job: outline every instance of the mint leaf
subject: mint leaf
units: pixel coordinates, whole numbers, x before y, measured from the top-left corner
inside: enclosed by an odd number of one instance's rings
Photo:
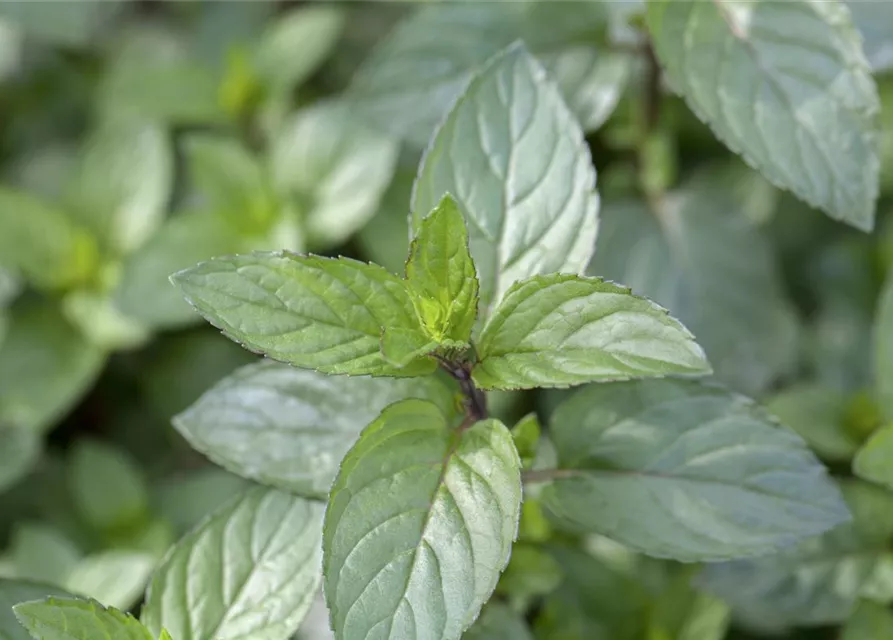
[[[222,217],[229,225],[245,234],[263,234],[270,228],[279,212],[279,205],[265,170],[258,160],[235,139],[205,134],[194,134],[185,140],[184,148],[188,168],[198,190],[205,200],[206,208]]]
[[[30,471],[39,458],[42,448],[42,439],[39,432],[32,428],[22,427],[10,424],[0,424],[0,493],[11,487]]]
[[[523,417],[511,430],[513,441],[518,452],[524,468],[530,468],[535,461],[540,442],[542,428],[536,413],[530,413]]]
[[[876,391],[881,410],[887,420],[893,420],[893,269],[887,277],[878,301],[873,330],[874,350],[874,374]]]
[[[53,586],[22,580],[11,580],[0,578],[0,640],[30,640],[31,636],[17,621],[12,609],[13,605],[27,601],[42,599],[50,595],[65,597],[69,595]]]
[[[31,634],[37,640],[82,640],[86,638],[112,638],[116,640],[154,640],[145,627],[129,614],[113,608],[107,608],[92,600],[67,599],[51,597],[41,601],[25,602],[12,607],[19,621]]]
[[[447,109],[460,95],[475,71],[491,57],[517,40],[523,40],[547,67],[571,48],[585,47],[593,60],[604,58],[605,52],[591,44],[607,29],[607,10],[602,4],[551,1],[515,3],[454,3],[422,7],[402,22],[373,52],[356,77],[350,91],[365,115],[382,127],[418,145],[426,144],[431,132],[442,120]],[[580,107],[576,116],[594,128],[609,115],[608,104],[600,108],[582,94],[596,88],[594,76],[581,83],[586,71],[559,63],[554,66],[555,79],[570,104]]]
[[[542,501],[558,521],[576,530],[599,533],[647,554],[690,562],[765,554],[807,537],[818,535],[850,517],[836,487],[799,437],[779,426],[748,399],[719,388],[686,381],[661,380],[591,386],[579,391],[557,409],[551,420],[551,434],[561,462],[553,483],[543,489]]]
[[[697,336],[718,378],[736,390],[756,396],[791,366],[796,345],[796,319],[790,302],[785,298],[780,277],[768,242],[746,219],[729,193],[710,186],[718,175],[707,170],[680,189],[666,195],[654,212],[638,201],[620,201],[603,210],[596,253],[588,273],[622,283],[638,294],[649,298],[666,308]]]
[[[176,288],[171,286],[169,279],[170,274],[216,256],[235,254],[245,247],[245,241],[220,218],[210,212],[191,212],[175,215],[166,221],[156,234],[126,261],[121,280],[115,293],[115,302],[122,312],[153,329],[177,328],[199,321],[194,311]]]
[[[409,294],[403,281],[379,267],[345,258],[334,259],[285,253],[256,253],[212,260],[173,275],[171,280],[206,319],[223,330],[224,334],[248,348],[293,365],[332,374],[411,376],[431,373],[437,365],[432,359],[421,359],[404,367],[390,365],[381,354],[381,338],[386,329],[413,329],[422,336]]]
[[[888,607],[866,600],[859,603],[852,615],[847,621],[841,636],[841,640],[884,640],[893,636],[893,614]]]
[[[116,532],[138,524],[149,515],[149,501],[146,480],[136,462],[125,452],[98,441],[87,438],[78,441],[72,450],[68,468],[68,479],[74,503],[84,521],[96,530],[107,534]]]
[[[436,377],[416,379],[356,378],[328,376],[278,363],[262,362],[241,368],[206,392],[196,403],[173,419],[173,424],[195,449],[233,472],[256,481],[309,497],[323,498],[327,496],[341,460],[360,433],[388,404],[410,397],[431,400],[447,415],[454,411],[454,393]]]
[[[862,478],[885,486],[893,490],[893,425],[889,425],[876,431],[857,453],[853,461],[853,470],[856,475]]]
[[[867,232],[873,228],[879,177],[876,116],[879,110],[877,91],[847,9],[840,4],[807,1],[734,3],[730,0],[717,0],[712,2],[648,0],[647,21],[656,54],[671,81],[698,116],[709,124],[719,139],[776,184],[832,216]]]
[[[422,221],[417,234],[411,245],[406,268],[406,279],[412,293],[416,310],[427,333],[438,342],[454,342],[465,343],[470,339],[476,316],[478,303],[478,282],[474,263],[468,249],[468,235],[462,214],[452,197],[445,195],[436,208]]]
[[[345,14],[340,7],[325,5],[307,5],[293,9],[279,17],[261,36],[254,54],[253,66],[256,73],[274,92],[288,91],[308,78],[329,55],[341,34],[345,19]]]
[[[479,618],[462,637],[465,640],[533,640],[533,636],[522,617],[515,612],[507,605],[497,602],[490,602],[484,608]]]
[[[96,242],[89,232],[76,225],[64,212],[26,193],[0,187],[0,252],[6,265],[18,269],[35,286],[48,289],[65,289],[85,284],[97,272],[99,257]]]
[[[294,633],[307,611],[319,586],[320,537],[323,506],[273,489],[256,487],[243,493],[210,516],[177,543],[154,575],[142,614],[143,623],[156,635],[165,627],[174,638],[192,638],[196,640],[214,640],[218,638],[264,638],[285,640]]]
[[[81,333],[89,342],[104,350],[111,351],[121,349],[131,349],[142,345],[149,339],[149,332],[141,323],[122,313],[111,295],[87,289],[78,289],[67,294],[62,300],[62,310],[64,315]]]
[[[420,166],[413,197],[413,226],[418,229],[423,214],[433,209],[447,192],[454,196],[468,223],[469,242],[480,283],[480,323],[487,319],[513,283],[533,275],[559,271],[580,273],[593,253],[597,227],[598,198],[594,191],[595,173],[580,128],[543,70],[522,45],[515,45],[496,56],[476,75],[434,136]]]
[[[827,460],[845,462],[850,460],[859,448],[860,443],[845,429],[845,422],[847,403],[845,395],[837,390],[815,383],[804,382],[797,384],[769,397],[765,402],[766,409],[778,419],[781,423],[797,432],[819,456]]]
[[[104,353],[86,340],[64,319],[56,308],[48,303],[22,302],[12,307],[9,331],[5,340],[0,346],[0,423],[20,426],[43,431],[62,417],[91,385],[101,369],[105,359]]]
[[[893,24],[893,6],[886,2],[875,0],[870,1],[852,0],[845,0],[853,21],[861,35],[864,52],[873,72],[880,73],[893,69],[893,36],[888,26]]]
[[[208,514],[227,503],[233,495],[241,492],[249,486],[249,482],[220,468],[210,466],[162,480],[153,490],[153,504],[156,508],[158,515],[171,525],[177,533],[181,533],[194,527]]]
[[[343,461],[331,493],[325,519],[323,552],[326,596],[336,639],[367,637],[371,632],[408,639],[428,637],[456,640],[475,618],[495,587],[501,569],[506,565],[518,524],[521,496],[519,461],[507,429],[496,420],[483,421],[464,431],[452,429],[436,405],[421,400],[406,400],[389,406],[369,425]]]
[[[888,542],[893,532],[893,495],[877,487],[856,481],[847,481],[841,487],[853,516],[853,521],[837,527],[819,537],[807,539],[795,546],[761,558],[708,565],[698,580],[701,587],[718,596],[730,604],[737,618],[747,620],[761,627],[779,629],[793,625],[818,625],[840,623],[848,618],[858,598],[867,597],[884,602],[893,601],[893,592],[889,590],[890,578],[893,573],[893,556],[888,549]],[[876,586],[885,584],[885,592],[879,592]]]
[[[565,274],[554,274],[547,276],[538,276],[513,284],[487,323],[476,346],[480,361],[473,370],[474,381],[483,389],[516,389],[564,386],[593,381],[614,380],[645,376],[658,376],[676,373],[699,374],[710,373],[710,368],[702,351],[689,332],[663,309],[650,301],[631,295],[629,289],[598,279]]]
[[[44,523],[17,523],[12,532],[9,547],[9,555],[16,577],[62,585],[82,557],[82,553],[72,541],[61,532]]]
[[[172,191],[174,166],[173,150],[165,132],[160,125],[132,118],[111,118],[102,123],[87,140],[67,193],[66,201],[75,217],[94,233],[112,252],[127,254],[140,246],[154,233],[163,220]]]
[[[73,594],[78,594],[95,599],[105,605],[127,610],[140,599],[156,565],[157,558],[153,553],[123,549],[109,549],[88,556],[80,560],[68,574],[64,582],[65,587]]]
[[[271,140],[270,161],[273,181],[279,191],[290,196],[302,212],[308,241],[312,247],[331,247],[344,242],[373,216],[393,175],[399,149],[397,141],[363,125],[347,104],[331,102],[300,110],[287,121]]]

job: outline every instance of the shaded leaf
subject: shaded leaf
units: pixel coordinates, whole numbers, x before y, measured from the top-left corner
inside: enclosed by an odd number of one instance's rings
[[[92,598],[106,606],[127,610],[131,608],[141,597],[155,567],[157,558],[152,553],[120,549],[111,549],[90,555],[82,559],[74,566],[64,582],[65,587],[72,593]]]
[[[520,464],[508,430],[496,420],[480,421],[467,430],[452,430],[437,406],[422,400],[406,400],[389,406],[368,426],[344,460],[331,493],[324,526],[324,567],[326,595],[336,639],[361,638],[379,630],[392,637],[457,640],[476,617],[495,587],[500,571],[506,564],[517,529],[521,499]]]
[[[533,640],[533,637],[523,618],[505,605],[498,602],[490,602],[484,608],[479,618],[462,637],[465,640]]]
[[[820,464],[798,436],[774,423],[761,409],[745,398],[720,388],[685,381],[659,380],[591,386],[579,391],[557,409],[551,420],[551,435],[560,456],[556,479],[543,489],[542,498],[549,512],[560,522],[576,530],[599,533],[646,554],[689,562],[761,555],[826,531],[850,517],[837,489]]]
[[[0,424],[0,494],[15,484],[30,471],[39,458],[42,448],[42,440],[39,432],[33,428]]]
[[[889,425],[876,431],[868,440],[858,452],[853,462],[853,470],[855,474],[862,478],[885,486],[893,490],[893,425]]]
[[[847,404],[845,395],[833,389],[820,384],[804,382],[787,388],[765,400],[766,409],[778,419],[781,423],[797,432],[821,458],[832,461],[849,461],[859,448],[859,441],[846,430],[844,421],[846,413]]]
[[[174,418],[173,424],[195,449],[207,455],[215,462],[242,476],[308,497],[323,498],[327,496],[341,460],[363,429],[389,404],[410,397],[432,400],[446,416],[454,412],[454,394],[438,378],[408,379],[352,378],[325,375],[270,361],[241,368],[212,387],[191,407]]]
[[[21,578],[55,584],[62,586],[70,573],[81,559],[82,554],[75,544],[61,532],[47,525],[27,522],[17,524],[13,531],[10,542],[9,553],[15,575]]]
[[[31,640],[31,636],[16,619],[11,608],[18,603],[40,599],[50,596],[65,597],[69,595],[56,587],[35,582],[20,580],[9,580],[0,578],[0,640]]]
[[[873,352],[875,386],[882,413],[889,420],[893,420],[893,270],[888,275],[878,301],[873,330]]]
[[[873,228],[879,176],[876,118],[879,109],[878,96],[848,11],[839,3],[812,2],[808,0],[781,2],[762,1],[743,4],[725,0],[711,2],[652,0],[647,4],[647,22],[656,53],[670,80],[699,117],[710,125],[717,137],[773,182],[834,217],[867,232]]]
[[[582,132],[542,68],[520,44],[499,53],[477,74],[435,134],[420,165],[413,196],[413,226],[417,229],[425,212],[432,210],[446,192],[453,195],[463,212],[468,226],[470,248],[480,281],[480,309],[478,321],[483,324],[514,282],[534,275],[558,271],[581,273],[592,254],[597,228],[598,197],[594,191],[595,174]]]

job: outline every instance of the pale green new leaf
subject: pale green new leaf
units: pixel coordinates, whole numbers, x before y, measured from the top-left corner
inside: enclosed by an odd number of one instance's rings
[[[474,381],[483,389],[521,389],[539,387],[558,387],[594,381],[603,381],[672,374],[705,374],[711,371],[703,352],[686,329],[656,304],[631,294],[629,289],[598,279],[565,274],[555,274],[547,276],[537,276],[514,284],[486,324],[476,345],[480,361],[473,370]]]
[[[797,432],[821,458],[831,461],[850,461],[861,444],[845,427],[845,417],[847,405],[846,395],[832,388],[817,383],[803,382],[787,388],[764,400],[766,409],[778,419],[781,423]]]
[[[579,391],[557,409],[552,418],[550,433],[560,456],[554,482],[544,488],[542,498],[549,511],[560,522],[575,530],[599,533],[649,555],[691,562],[761,555],[825,531],[850,518],[841,496],[822,466],[799,437],[772,421],[766,413],[746,398],[714,386],[678,380],[657,380],[589,386]]]
[[[848,481],[841,486],[854,520],[835,528],[821,536],[807,539],[795,546],[761,558],[709,565],[699,579],[699,585],[722,598],[731,606],[736,617],[763,628],[778,629],[791,625],[817,625],[841,623],[849,617],[858,599],[864,597],[886,604],[893,602],[893,592],[890,588],[890,579],[893,574],[893,556],[887,548],[893,532],[893,497],[887,490],[857,481]]]
[[[390,365],[381,354],[381,338],[386,329],[407,329],[422,334],[405,282],[380,267],[345,258],[334,259],[281,252],[257,253],[211,260],[172,275],[171,280],[206,319],[243,346],[292,365],[333,374],[413,376],[431,373],[437,366],[432,359],[420,359],[403,367]]]
[[[478,303],[478,282],[474,263],[468,250],[468,234],[462,214],[452,197],[444,196],[443,200],[422,222],[411,246],[406,267],[406,279],[412,293],[417,312],[428,335],[440,342],[450,341],[462,343],[469,341],[475,322]]]
[[[51,597],[44,600],[21,603],[13,607],[15,615],[19,621],[31,634],[37,640],[81,640],[99,638],[109,638],[115,640],[154,640],[154,638],[142,624],[131,615],[113,608],[107,608],[92,600],[67,599]]]
[[[612,68],[617,63],[610,54],[593,45],[607,28],[608,16],[602,3],[548,2],[518,2],[446,3],[420,8],[397,27],[373,52],[356,77],[350,91],[363,113],[383,128],[422,146],[451,105],[461,94],[474,72],[492,56],[516,40],[523,40],[550,71],[577,118],[588,127],[595,128],[607,118],[617,101],[618,83],[623,81]]]
[[[155,567],[158,558],[152,553],[122,549],[108,549],[88,556],[80,560],[69,573],[63,584],[71,593],[94,599],[106,606],[127,610],[131,608],[141,597]]]
[[[166,221],[156,234],[126,261],[115,296],[115,302],[122,312],[149,327],[157,329],[176,328],[197,322],[199,318],[177,289],[170,284],[169,275],[210,258],[237,253],[245,247],[245,241],[219,217],[209,212],[191,212],[175,215]]]
[[[98,266],[98,250],[95,238],[84,229],[78,226],[62,211],[26,193],[0,187],[0,255],[6,265],[20,270],[23,276],[36,286],[49,289],[65,289],[85,284],[94,274]]]
[[[126,254],[136,249],[154,233],[163,220],[172,191],[174,164],[173,149],[163,128],[159,124],[132,118],[119,117],[109,119],[101,124],[87,140],[67,193],[66,202],[73,215],[95,234],[110,250],[119,254]]]
[[[275,91],[289,90],[309,77],[327,57],[336,43],[343,28],[345,14],[341,7],[311,4],[295,8],[278,18],[261,36],[254,54],[254,68],[257,75]]]
[[[68,597],[68,594],[56,587],[35,582],[20,580],[11,580],[0,578],[0,640],[31,640],[31,636],[16,619],[12,607],[23,602],[41,599],[50,596]]]
[[[887,420],[893,420],[893,270],[888,275],[878,301],[873,331],[874,349],[874,374],[877,397],[882,413]]]
[[[7,337],[0,347],[0,423],[41,430],[51,427],[58,419],[62,417],[91,385],[105,361],[105,355],[100,349],[86,341],[62,316],[52,304],[27,302],[15,305],[11,310],[11,320]]]
[[[462,209],[468,228],[470,249],[480,281],[480,308],[477,322],[483,323],[514,282],[538,274],[557,272],[580,273],[592,256],[597,229],[598,196],[595,192],[595,172],[580,128],[542,68],[521,45],[514,45],[489,61],[469,85],[431,141],[420,167],[413,193],[413,225],[417,229],[424,214],[436,207],[445,193],[450,193]]]
[[[273,362],[262,362],[241,368],[206,392],[196,403],[173,419],[173,424],[192,446],[218,464],[244,477],[308,497],[323,498],[327,496],[341,460],[364,428],[389,404],[410,397],[431,400],[447,416],[455,411],[454,392],[437,377],[427,377],[419,379],[355,378],[325,375]]]
[[[857,453],[853,461],[853,470],[855,474],[862,478],[885,486],[893,490],[893,425],[889,425],[876,431]]]
[[[256,487],[246,491],[212,514],[173,547],[153,577],[141,618],[155,636],[165,627],[174,638],[200,640],[287,640],[294,633],[307,611],[318,589],[320,580],[320,544],[323,503],[309,501],[271,488]]]
[[[40,434],[36,429],[9,424],[0,424],[0,494],[17,482],[30,471],[39,458],[42,447],[42,439]]]
[[[781,282],[769,244],[745,218],[731,193],[712,187],[719,176],[709,170],[661,200],[657,211],[649,211],[644,202],[629,201],[619,202],[603,209],[597,248],[589,273],[621,283],[664,307],[694,333],[703,348],[718,378],[736,390],[751,395],[758,395],[789,367],[795,353],[797,327],[793,310],[784,296]]]
[[[518,526],[521,496],[520,463],[507,428],[496,420],[482,421],[465,430],[452,429],[436,405],[420,400],[406,400],[389,406],[365,431],[344,460],[331,493],[325,519],[323,552],[326,596],[336,637],[340,640],[386,637],[456,640],[474,620],[496,586],[500,571],[505,567]]]
[[[647,21],[656,54],[675,88],[730,149],[737,153],[774,183],[834,217],[867,232],[873,228],[879,177],[876,116],[879,110],[877,91],[848,11],[841,3],[810,0],[735,2],[731,0],[648,0]]]
[[[279,206],[265,169],[257,158],[253,157],[251,152],[234,139],[204,134],[195,134],[186,139],[184,144],[187,166],[197,189],[203,198],[207,209],[220,216],[231,226],[245,234],[263,234],[269,229],[277,215]]]
[[[138,523],[148,515],[149,503],[147,482],[136,462],[125,452],[102,442],[88,438],[78,439],[71,453],[68,465],[68,479],[73,501],[84,521],[100,532],[110,532]]]
[[[271,141],[270,164],[274,183],[279,192],[290,196],[302,212],[309,243],[316,247],[330,247],[344,242],[373,216],[393,175],[399,149],[397,141],[364,125],[345,103],[330,102],[313,106],[299,111],[287,120]]]
[[[889,608],[870,601],[866,600],[859,603],[853,614],[847,621],[842,631],[841,640],[887,640],[893,637],[893,613]]]

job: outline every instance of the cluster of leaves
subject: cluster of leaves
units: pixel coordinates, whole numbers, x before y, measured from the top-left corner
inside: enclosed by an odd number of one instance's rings
[[[645,3],[551,2],[363,6],[218,4],[150,12],[102,3],[74,5],[64,30],[28,5],[10,5],[0,26],[11,33],[9,82],[23,82],[21,102],[0,106],[20,114],[41,92],[40,77],[75,76],[86,85],[87,137],[35,146],[49,125],[38,119],[10,135],[9,179],[0,192],[0,295],[10,324],[0,347],[0,487],[8,544],[0,568],[0,637],[57,640],[81,638],[440,638],[719,640],[783,635],[870,640],[893,637],[893,294],[892,237],[884,213],[893,189],[879,169],[893,156],[891,111],[881,106],[893,89],[893,9],[883,2],[649,0]],[[43,40],[62,49],[26,67],[30,45]],[[93,35],[111,23],[122,36],[94,49]],[[202,316],[247,351],[192,325]],[[150,581],[138,618],[127,614]]]

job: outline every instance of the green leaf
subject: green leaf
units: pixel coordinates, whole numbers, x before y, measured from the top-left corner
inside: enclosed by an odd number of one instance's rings
[[[868,601],[861,601],[853,614],[846,623],[842,631],[841,640],[886,640],[893,637],[893,612],[887,607]]]
[[[41,599],[51,595],[55,596],[68,597],[66,593],[55,587],[34,582],[19,580],[9,580],[0,578],[0,640],[31,640],[31,637],[15,618],[12,607],[19,603]]]
[[[159,635],[159,640],[173,640],[169,633],[166,629],[163,629],[160,636]]]
[[[807,539],[795,546],[761,558],[709,565],[699,579],[699,584],[731,605],[737,618],[762,626],[779,629],[789,625],[816,625],[840,623],[848,618],[857,599],[863,596],[887,603],[893,601],[893,592],[880,593],[875,586],[889,580],[893,556],[887,548],[893,529],[893,495],[877,487],[856,481],[849,481],[841,486],[853,515],[853,521],[837,527],[819,537]]]
[[[423,214],[433,209],[447,192],[453,196],[464,213],[468,227],[470,249],[480,281],[480,310],[477,321],[483,324],[514,282],[535,275],[559,271],[578,273],[584,269],[593,253],[597,227],[598,197],[594,191],[595,173],[580,129],[542,68],[521,45],[515,45],[496,56],[477,74],[436,133],[422,161],[414,189],[412,210],[414,228],[418,228]]]
[[[452,429],[436,405],[420,400],[407,400],[389,406],[369,425],[343,461],[331,493],[325,519],[323,553],[326,597],[336,638],[346,640],[384,633],[384,637],[457,639],[476,617],[495,587],[501,570],[505,567],[517,529],[521,499],[520,464],[508,430],[496,420],[481,421],[466,430]]]
[[[189,170],[198,190],[205,199],[207,207],[225,220],[234,228],[246,234],[258,234],[266,232],[270,228],[278,214],[279,207],[264,167],[250,152],[234,139],[204,134],[194,134],[186,140],[184,148]]]
[[[131,349],[143,345],[149,338],[149,331],[138,321],[123,314],[112,297],[106,294],[84,289],[69,292],[62,300],[62,311],[65,316],[81,333],[91,343],[104,350],[111,351],[121,349]]]
[[[639,295],[648,297],[667,309],[697,336],[718,378],[736,390],[756,396],[769,386],[778,375],[789,368],[795,352],[797,327],[791,306],[784,296],[781,282],[768,243],[748,222],[728,192],[710,188],[716,173],[705,172],[679,190],[666,195],[656,211],[649,211],[644,204],[634,201],[619,202],[603,210],[596,253],[588,272],[626,285]]]
[[[480,361],[473,370],[474,381],[483,389],[519,389],[539,387],[557,387],[590,382],[672,374],[703,374],[711,371],[702,351],[688,331],[656,304],[631,294],[629,289],[598,279],[565,274],[554,274],[547,276],[537,276],[517,283],[511,287],[487,323],[476,346]]]
[[[496,593],[508,598],[518,611],[527,609],[533,598],[545,596],[556,589],[563,579],[563,573],[561,567],[551,555],[539,546],[519,541],[513,546],[510,560],[496,588]]]
[[[675,88],[726,145],[773,182],[834,217],[867,232],[873,228],[879,176],[876,117],[879,107],[876,88],[847,9],[842,4],[801,0],[785,2],[760,1],[741,4],[726,0],[712,2],[649,0],[647,10],[647,22],[657,56]]]
[[[478,282],[474,263],[468,249],[468,234],[462,214],[452,197],[444,196],[440,203],[422,222],[411,246],[406,267],[406,279],[412,293],[417,312],[427,333],[440,343],[449,341],[465,343],[470,339],[476,316],[478,303]]]
[[[856,475],[866,480],[880,484],[893,489],[893,425],[889,425],[876,431],[858,452],[853,461],[853,470]]]
[[[42,439],[39,432],[35,429],[13,425],[6,425],[0,424],[0,494],[15,484],[30,471],[39,458],[42,448]]]
[[[490,602],[484,608],[479,618],[462,637],[465,640],[533,640],[533,636],[527,626],[523,618],[507,606],[498,602]]]
[[[279,191],[290,196],[302,212],[309,244],[315,247],[330,247],[343,243],[372,217],[393,175],[399,149],[397,141],[365,126],[346,103],[328,102],[301,110],[287,120],[271,141],[270,162],[274,183]]]
[[[389,404],[410,397],[431,400],[447,415],[454,413],[454,393],[436,377],[417,379],[354,378],[328,376],[272,362],[262,362],[241,368],[212,387],[191,407],[173,419],[174,425],[193,447],[218,464],[242,476],[308,497],[323,498],[327,496],[342,459],[361,431]]]
[[[45,582],[62,586],[70,573],[81,559],[82,554],[75,544],[59,531],[47,525],[35,523],[18,523],[13,530],[9,547],[9,553],[15,575],[21,578]]]
[[[50,427],[65,414],[91,385],[101,369],[105,358],[103,352],[83,339],[52,305],[45,303],[20,303],[13,307],[10,327],[5,341],[0,346],[0,423],[40,430]]]
[[[437,365],[432,359],[421,359],[404,367],[391,366],[381,355],[381,338],[386,329],[406,329],[421,332],[409,294],[403,281],[379,267],[345,258],[335,259],[279,252],[257,253],[212,260],[174,274],[170,279],[206,319],[243,346],[292,365],[333,374],[413,376],[431,373]]]
[[[419,145],[424,144],[449,107],[460,95],[474,72],[491,57],[517,40],[523,40],[552,72],[569,103],[581,109],[574,114],[586,124],[596,126],[605,119],[617,100],[606,97],[603,105],[595,95],[615,91],[610,75],[587,69],[591,65],[611,64],[606,53],[591,45],[607,27],[607,12],[601,3],[552,2],[513,3],[448,3],[420,8],[402,23],[376,48],[355,79],[350,91],[365,115],[384,128]],[[577,60],[564,59],[566,55]]]
[[[649,555],[687,561],[707,561],[764,554],[825,531],[850,518],[840,494],[822,467],[798,436],[774,423],[766,413],[746,398],[717,387],[676,380],[660,380],[590,386],[579,391],[557,409],[552,418],[550,432],[561,462],[553,483],[545,487],[541,496],[549,512],[560,522],[575,530],[599,533]]]
[[[254,69],[258,76],[275,91],[287,91],[306,80],[330,54],[341,34],[343,27],[345,15],[341,8],[328,5],[307,5],[293,9],[276,20],[260,38],[254,56]]]
[[[688,567],[682,567],[681,571],[667,577],[652,605],[649,617],[649,638],[672,640],[722,640],[726,637],[730,620],[730,611],[727,605],[713,596],[698,591],[691,586],[693,573]]]
[[[11,21],[28,33],[49,43],[67,47],[86,47],[96,42],[95,37],[118,9],[118,2],[86,0],[73,3],[44,4],[20,2],[4,3],[0,6],[0,18]]]
[[[100,532],[114,532],[139,523],[148,517],[149,507],[148,490],[146,480],[136,463],[127,453],[102,442],[88,438],[82,438],[77,441],[69,458],[68,475],[73,500],[85,522]]]
[[[861,35],[864,52],[867,59],[875,73],[886,72],[893,68],[893,33],[889,28],[893,21],[893,6],[882,0],[845,0],[853,21]]]
[[[781,423],[797,432],[821,458],[831,461],[849,461],[857,451],[860,443],[845,428],[844,422],[847,404],[845,395],[833,389],[817,383],[803,382],[787,388],[765,400],[766,409],[778,419]]]
[[[200,640],[249,638],[285,640],[294,633],[307,611],[319,586],[320,537],[323,506],[273,489],[256,487],[243,493],[212,515],[175,545],[154,575],[142,614],[143,623],[156,635],[165,627],[173,637]]]
[[[159,516],[171,524],[176,532],[181,533],[192,528],[207,515],[225,504],[231,497],[247,488],[250,484],[241,478],[222,469],[214,467],[207,467],[192,472],[163,479],[156,485],[153,494],[153,504]]]
[[[66,289],[84,284],[92,278],[98,267],[99,256],[95,239],[85,230],[79,227],[62,212],[51,205],[22,192],[0,187],[0,252],[6,265],[20,270],[25,277],[36,286],[48,289]]]
[[[542,428],[536,413],[530,413],[523,417],[511,430],[513,441],[518,452],[524,468],[529,468],[534,462],[540,442]]]
[[[129,614],[113,608],[107,608],[94,601],[50,597],[45,600],[21,603],[13,607],[15,615],[23,626],[38,640],[82,640],[88,638],[110,638],[114,640],[155,640],[143,625]]]
[[[172,286],[168,278],[172,273],[213,257],[233,254],[244,248],[245,241],[220,218],[208,212],[192,212],[176,215],[165,222],[156,234],[125,262],[122,278],[115,293],[115,302],[123,313],[154,329],[177,328],[199,321],[198,317],[179,291]]]
[[[75,216],[115,253],[126,254],[139,247],[157,230],[166,212],[173,185],[173,150],[166,134],[160,125],[131,118],[114,118],[102,123],[88,139],[73,177],[66,200]]]
[[[874,374],[877,397],[885,418],[893,421],[893,269],[887,277],[878,301],[873,330],[874,350]]]
[[[126,610],[130,608],[140,599],[156,565],[156,555],[147,552],[118,549],[111,549],[93,554],[82,559],[74,566],[64,582],[65,587],[72,593],[82,595],[96,600],[104,605]]]

